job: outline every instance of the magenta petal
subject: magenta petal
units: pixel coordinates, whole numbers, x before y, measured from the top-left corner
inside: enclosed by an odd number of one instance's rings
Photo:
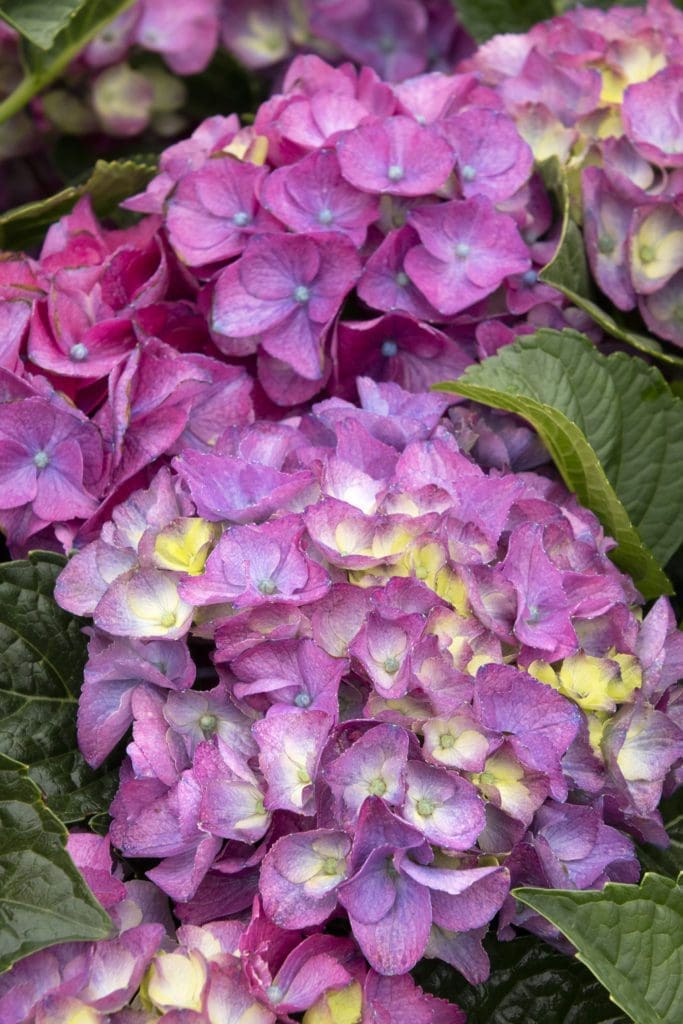
[[[443,185],[452,169],[453,159],[450,147],[434,128],[420,125],[411,118],[400,115],[363,125],[344,135],[336,145],[342,174],[349,183],[364,191],[409,196],[421,196],[431,193]]]

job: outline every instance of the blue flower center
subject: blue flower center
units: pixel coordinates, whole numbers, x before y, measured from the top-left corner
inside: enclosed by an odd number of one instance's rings
[[[33,457],[33,462],[37,469],[41,470],[47,467],[49,463],[50,459],[48,453],[43,450],[39,450]]]
[[[400,165],[394,164],[389,166],[387,173],[387,177],[388,177],[390,181],[397,182],[401,180],[405,175],[404,168]]]
[[[381,350],[382,355],[387,358],[391,357],[396,356],[398,349],[398,345],[394,340],[388,339],[382,343]]]
[[[465,259],[469,255],[470,251],[470,245],[465,242],[459,242],[455,247],[455,252],[456,256],[460,259]]]
[[[299,303],[304,304],[309,300],[310,296],[310,292],[308,288],[304,285],[298,285],[295,289],[293,295],[294,300]]]
[[[303,691],[298,693],[294,699],[294,704],[298,707],[302,708],[306,708],[310,706],[312,702],[311,696]]]
[[[70,348],[69,355],[70,359],[75,362],[81,362],[87,359],[89,354],[89,351],[86,345],[82,343],[76,343]]]
[[[405,272],[401,270],[395,276],[395,280],[396,284],[400,287],[406,287],[409,282],[409,277]]]
[[[238,227],[243,227],[249,224],[251,220],[250,215],[245,211],[239,211],[233,215],[232,220],[234,225]]]
[[[530,269],[523,274],[522,279],[523,283],[528,286],[532,286],[536,284],[538,280],[538,275],[536,271],[532,269]]]
[[[476,178],[477,174],[476,168],[471,165],[467,164],[462,167],[461,174],[463,180],[469,182],[473,181]]]
[[[318,218],[319,224],[327,225],[331,223],[334,219],[334,215],[331,209],[326,207],[319,211]]]

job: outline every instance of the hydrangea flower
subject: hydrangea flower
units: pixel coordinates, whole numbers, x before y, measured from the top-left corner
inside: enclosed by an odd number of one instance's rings
[[[90,761],[97,764],[132,723],[132,734],[112,810],[111,839],[126,857],[156,859],[146,873],[173,901],[183,925],[176,957],[177,977],[187,978],[181,993],[175,993],[176,962],[155,961],[142,988],[160,1012],[174,1006],[213,1019],[214,1006],[252,1006],[257,1019],[302,1012],[313,1022],[333,1006],[371,1007],[375,987],[397,983],[424,956],[436,956],[459,968],[473,982],[487,976],[481,937],[498,912],[503,935],[520,927],[548,935],[548,923],[516,907],[508,895],[511,884],[599,886],[609,879],[635,880],[639,869],[629,836],[665,842],[657,806],[664,788],[672,785],[683,752],[683,737],[675,716],[675,680],[683,649],[665,598],[641,622],[633,584],[611,564],[601,527],[550,475],[481,468],[468,450],[471,423],[465,415],[442,416],[449,400],[438,395],[414,396],[393,385],[359,381],[363,406],[335,397],[286,424],[236,427],[211,457],[218,470],[215,502],[200,462],[188,472],[184,456],[148,492],[133,493],[102,529],[102,538],[65,568],[58,587],[59,601],[96,614],[78,731]],[[183,637],[155,639],[156,624],[139,616],[120,639],[103,632],[98,610],[128,587],[132,569],[108,570],[86,605],[80,576],[98,552],[130,551],[139,572],[172,545],[204,546],[209,556],[196,562],[174,555],[173,567],[152,570],[172,582],[193,620]],[[235,457],[274,467],[283,479],[305,474],[307,484],[288,511],[243,505],[237,521],[216,510],[212,524],[194,516],[194,498],[217,509]],[[186,649],[210,651],[216,669],[195,689]],[[325,932],[328,920],[348,921],[349,939]],[[434,1006],[416,991],[412,998],[428,1020]],[[229,947],[219,954],[215,929],[229,929]]]

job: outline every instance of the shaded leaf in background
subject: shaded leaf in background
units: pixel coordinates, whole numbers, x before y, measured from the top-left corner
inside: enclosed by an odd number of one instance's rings
[[[524,888],[513,890],[513,895],[558,927],[577,949],[577,956],[609,991],[612,999],[639,1024],[679,1024],[683,1019],[683,890],[674,879],[647,873],[639,885],[608,883],[602,891],[571,891]]]
[[[53,553],[32,553],[30,559],[0,564],[0,752],[27,766],[31,779],[37,784],[51,809],[65,822],[75,822],[107,809],[116,789],[116,772],[105,769],[94,771],[88,767],[78,750],[76,736],[76,711],[86,657],[86,639],[81,630],[84,621],[60,609],[52,597],[55,581],[65,561]]]
[[[557,158],[553,157],[541,163],[540,170],[546,185],[557,201],[562,219],[560,240],[553,258],[539,273],[540,279],[564,294],[572,303],[585,312],[609,335],[654,358],[672,365],[683,366],[683,358],[670,352],[655,338],[631,329],[598,305],[586,257],[584,240],[581,230],[572,218],[570,196],[565,171]]]
[[[683,541],[683,402],[673,395],[658,370],[620,352],[603,357],[586,337],[575,331],[543,329],[533,335],[521,338],[483,363],[469,367],[457,381],[437,387],[522,416],[534,426],[550,452],[567,486],[597,515],[618,546],[610,555],[619,567],[630,574],[646,599],[672,590],[662,567]]]
[[[553,16],[556,12],[552,0],[454,0],[454,5],[460,22],[479,44],[499,33],[518,32],[525,32],[537,22]]]
[[[156,172],[156,165],[153,158],[142,156],[135,158],[110,162],[99,160],[87,179],[80,184],[67,187],[49,198],[26,204],[0,215],[0,247],[7,249],[23,249],[41,241],[48,227],[55,221],[69,212],[79,198],[86,194],[90,196],[94,210],[98,216],[106,216],[124,199],[143,189]]]
[[[455,970],[445,963],[433,960],[423,960],[413,972],[420,985],[431,993],[456,1003],[466,1011],[468,1024],[626,1024],[626,1019],[609,999],[608,994],[583,965],[534,936],[525,935],[510,942],[500,942],[493,935],[487,938],[485,945],[491,961],[491,974],[485,983],[473,987]]]
[[[67,831],[56,816],[42,802],[38,789],[28,777],[25,767],[0,754],[0,933],[0,972],[22,957],[59,942],[106,939],[112,931],[111,920],[93,895],[65,849]]]
[[[56,34],[50,46],[46,49],[26,39],[22,47],[22,61],[25,71],[25,76],[13,92],[0,103],[0,124],[21,110],[30,100],[58,77],[94,36],[109,22],[133,4],[136,0],[82,0],[75,13]],[[47,11],[52,8],[52,0],[43,5]]]
[[[18,32],[40,48],[47,49],[52,45],[56,36],[78,12],[87,0],[3,0],[0,4],[0,17],[13,26]]]

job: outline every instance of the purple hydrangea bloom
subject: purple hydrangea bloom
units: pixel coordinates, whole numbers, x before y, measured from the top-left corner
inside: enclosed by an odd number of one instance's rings
[[[285,362],[304,378],[315,380],[322,376],[321,342],[324,334],[358,275],[360,266],[355,249],[343,235],[330,233],[311,236],[279,235],[275,237],[256,236],[248,244],[240,260],[223,271],[217,279],[213,313],[213,326],[219,345],[230,355],[231,338],[245,338],[258,334],[262,346],[267,353]]]
[[[406,272],[431,303],[444,315],[453,315],[492,293],[509,274],[522,273],[531,267],[528,251],[512,219],[506,215],[498,214],[488,198],[476,196],[470,199],[452,201],[439,206],[425,207],[411,212],[410,222],[417,232],[421,243],[409,251],[405,258]]]

